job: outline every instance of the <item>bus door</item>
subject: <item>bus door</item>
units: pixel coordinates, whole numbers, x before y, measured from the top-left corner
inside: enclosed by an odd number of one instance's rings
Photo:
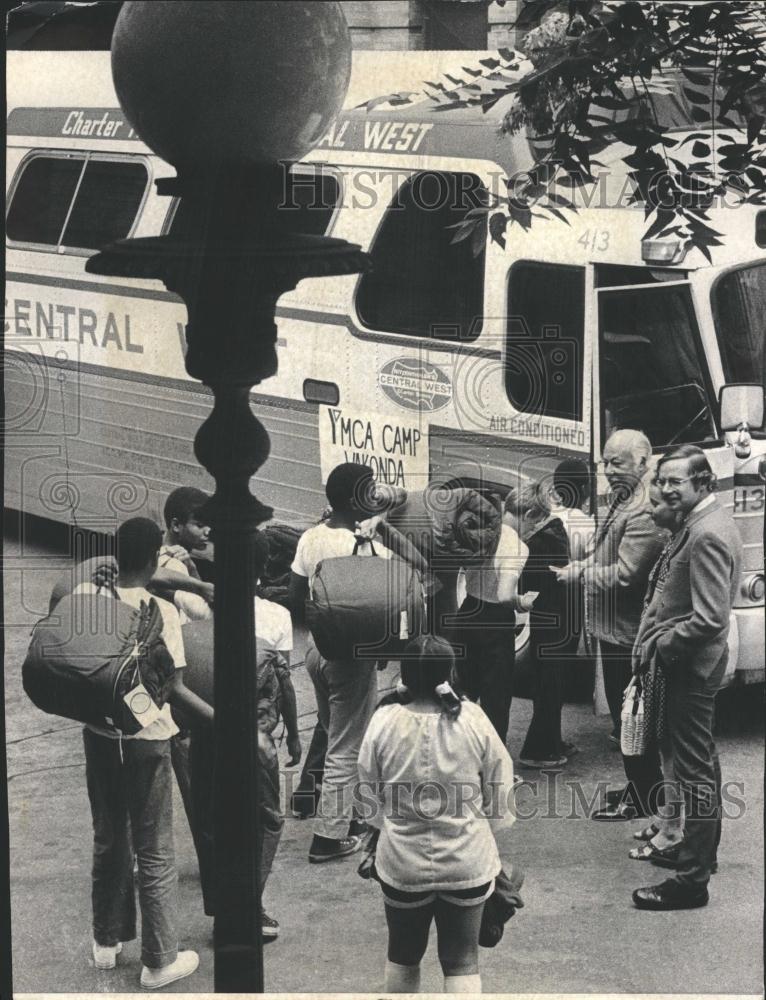
[[[718,495],[723,506],[733,511],[734,450],[728,446],[718,427],[717,400],[705,354],[691,284],[686,274],[641,268],[597,267],[599,396],[599,430],[602,444],[616,429],[629,428],[642,431],[649,438],[654,452],[666,452],[682,444],[696,444],[704,449],[718,481]],[[736,636],[733,628],[730,643],[736,649]],[[731,673],[736,666],[733,655],[728,666]]]

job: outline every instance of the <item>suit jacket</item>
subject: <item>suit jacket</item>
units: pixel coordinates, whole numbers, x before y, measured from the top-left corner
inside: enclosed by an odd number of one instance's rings
[[[638,630],[649,574],[665,544],[667,532],[657,527],[651,517],[647,490],[641,484],[632,495],[620,503],[614,503],[601,514],[591,553],[585,563],[583,577],[585,588],[587,629],[594,637],[629,648],[633,646]]]
[[[688,676],[702,682],[720,682],[726,667],[728,634],[732,607],[740,582],[742,555],[741,537],[731,515],[715,501],[701,510],[693,509],[672,544],[667,574],[663,585],[656,588],[643,615],[636,643],[636,658],[646,663],[656,654],[670,672],[682,671]]]

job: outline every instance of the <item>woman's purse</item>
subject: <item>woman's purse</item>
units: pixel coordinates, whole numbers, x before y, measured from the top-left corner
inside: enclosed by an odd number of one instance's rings
[[[621,715],[621,751],[624,756],[639,756],[645,754],[647,747],[647,735],[645,725],[645,707],[643,685],[639,675],[633,675],[625,693]]]

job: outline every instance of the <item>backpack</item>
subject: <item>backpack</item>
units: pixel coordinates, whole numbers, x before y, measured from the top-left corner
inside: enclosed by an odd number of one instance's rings
[[[44,712],[92,725],[112,728],[128,736],[139,732],[142,727],[124,703],[123,696],[141,682],[156,705],[162,708],[176,668],[161,636],[163,621],[156,601],[142,602],[139,610],[106,594],[69,594],[60,600],[52,611],[35,626],[22,670],[23,687],[30,700]]]
[[[317,566],[311,589],[311,597],[306,603],[306,620],[319,653],[327,659],[382,658],[399,659],[408,641],[422,632],[425,616],[423,586],[419,571],[397,556],[390,559],[378,558],[371,541],[372,557],[361,557],[357,555],[361,540],[357,540],[352,556],[323,559]]]

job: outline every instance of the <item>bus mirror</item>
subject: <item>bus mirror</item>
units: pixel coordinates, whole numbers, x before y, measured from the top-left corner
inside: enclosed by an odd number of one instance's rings
[[[737,431],[744,425],[751,429],[762,429],[764,420],[764,391],[762,386],[758,384],[730,384],[722,387],[719,394],[720,414],[720,423],[723,431]]]

